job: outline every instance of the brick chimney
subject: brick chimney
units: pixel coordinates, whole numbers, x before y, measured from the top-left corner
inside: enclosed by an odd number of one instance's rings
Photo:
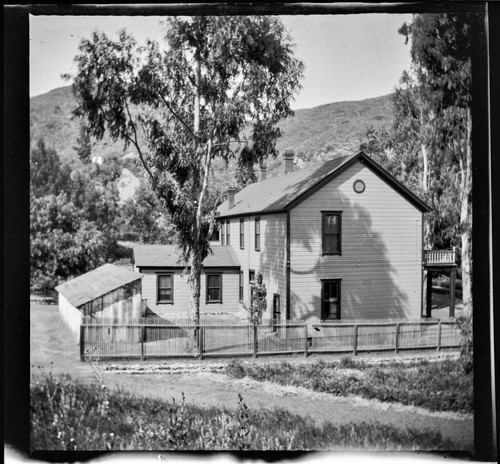
[[[294,154],[292,150],[286,150],[284,153],[283,157],[284,161],[284,173],[285,175],[289,173],[294,171]]]
[[[260,181],[262,181],[266,180],[267,176],[267,168],[265,166],[261,166],[260,171]]]
[[[231,187],[227,189],[228,208],[229,210],[232,209],[234,207],[234,203],[236,191],[236,188],[232,187]]]

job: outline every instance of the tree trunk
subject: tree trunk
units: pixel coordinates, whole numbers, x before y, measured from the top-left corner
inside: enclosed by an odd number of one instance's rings
[[[464,168],[462,172],[460,197],[461,203],[460,225],[462,246],[461,255],[462,285],[464,310],[469,314],[472,310],[472,242],[471,238],[472,226],[472,206],[471,202],[472,180],[472,166],[471,141],[471,130],[472,128],[470,110],[468,108],[466,119],[466,135],[465,158]]]
[[[190,294],[189,322],[195,325],[199,324],[200,316],[200,305],[201,283],[201,278],[202,264],[199,253],[196,248],[198,247],[192,249],[190,260],[190,278],[189,276]]]

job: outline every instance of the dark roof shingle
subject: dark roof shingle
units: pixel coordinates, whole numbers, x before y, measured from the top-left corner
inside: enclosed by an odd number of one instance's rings
[[[428,211],[429,207],[420,199],[405,187],[364,153],[361,152],[357,154],[338,157],[320,164],[296,170],[288,174],[270,178],[249,185],[235,195],[234,206],[229,211],[227,200],[218,207],[219,217],[224,217],[285,211],[289,206],[298,201],[314,188],[323,182],[334,177],[357,160],[367,165],[417,207],[424,211]]]
[[[174,245],[137,245],[133,247],[133,262],[138,267],[177,267],[182,268],[186,267],[186,263],[182,258],[180,250]],[[213,252],[208,255],[203,263],[204,267],[241,267],[232,247],[216,245],[210,245]]]
[[[143,275],[128,268],[111,264],[105,264],[80,276],[66,282],[56,287],[56,290],[63,295],[73,306],[78,307],[136,280],[141,279]]]

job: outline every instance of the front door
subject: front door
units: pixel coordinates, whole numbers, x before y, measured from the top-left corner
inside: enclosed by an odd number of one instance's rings
[[[276,294],[273,294],[273,330],[277,330],[276,329],[275,325],[280,323],[280,295]]]

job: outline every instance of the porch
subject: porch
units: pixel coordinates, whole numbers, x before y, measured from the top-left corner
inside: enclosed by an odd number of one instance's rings
[[[451,318],[455,317],[455,309],[456,303],[455,299],[456,287],[457,252],[455,247],[450,250],[425,250],[423,258],[423,268],[426,276],[425,279],[426,289],[425,308],[423,316],[428,318],[432,317],[433,300],[432,296],[433,290],[432,278],[437,273],[449,273],[449,312],[448,316]]]

